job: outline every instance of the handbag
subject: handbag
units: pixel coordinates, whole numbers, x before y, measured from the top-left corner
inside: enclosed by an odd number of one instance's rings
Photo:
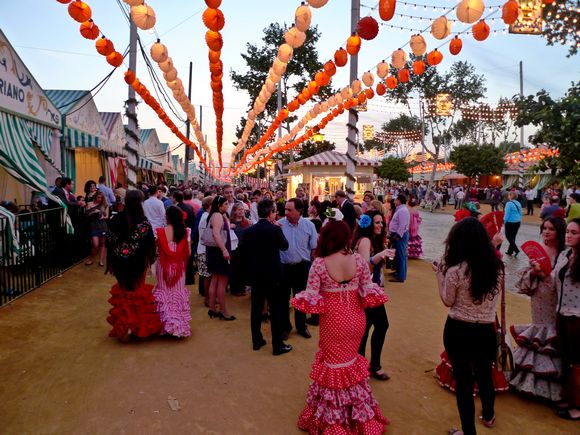
[[[218,247],[218,245],[214,238],[212,229],[211,225],[207,225],[203,230],[200,235],[201,243],[207,247]],[[222,240],[227,240],[227,236],[226,231],[222,227],[220,233]],[[225,222],[225,216],[224,218],[224,224]]]
[[[512,351],[506,340],[506,326],[505,311],[506,307],[505,296],[505,275],[502,276],[501,293],[501,321],[498,333],[498,340],[496,360],[496,369],[501,372],[512,372],[514,369],[514,364]]]

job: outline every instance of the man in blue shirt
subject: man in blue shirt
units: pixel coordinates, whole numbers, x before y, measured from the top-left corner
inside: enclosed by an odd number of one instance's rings
[[[516,244],[516,238],[522,219],[522,208],[520,203],[516,200],[518,192],[512,191],[508,195],[508,200],[505,205],[504,212],[505,236],[509,243],[509,246],[506,254],[510,256],[515,254],[516,257],[520,251]]]
[[[314,224],[309,220],[302,217],[305,205],[301,199],[293,198],[285,202],[285,217],[278,221],[287,240],[289,245],[288,249],[280,253],[283,270],[283,284],[288,302],[292,293],[295,295],[305,289],[307,282],[312,259],[312,252],[316,248],[318,236]],[[295,309],[295,325],[298,333],[305,338],[312,338],[306,326],[306,314]],[[293,329],[288,313],[286,332],[288,333]]]
[[[115,204],[116,200],[115,195],[112,189],[105,185],[106,180],[105,176],[100,176],[98,182],[99,180],[98,190],[102,192],[104,194],[108,204],[110,208],[111,207]]]

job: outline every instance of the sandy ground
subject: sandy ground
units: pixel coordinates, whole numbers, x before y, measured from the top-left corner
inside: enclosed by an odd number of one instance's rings
[[[195,289],[191,301],[193,336],[187,339],[156,338],[123,344],[107,337],[109,327],[105,320],[108,308],[107,299],[112,278],[102,276],[102,269],[80,265],[0,311],[0,433],[6,435],[43,434],[290,434],[301,433],[296,427],[297,417],[305,401],[310,365],[317,347],[318,329],[311,327],[314,338],[308,341],[293,333],[288,341],[295,347],[290,354],[272,357],[270,344],[258,352],[252,351],[249,329],[249,296],[229,299],[230,309],[239,319],[233,322],[210,320]],[[427,262],[415,261],[410,263],[410,280],[403,285],[387,283],[387,291],[391,298],[388,307],[390,325],[383,355],[383,367],[393,376],[389,382],[370,381],[384,413],[393,421],[386,431],[392,434],[444,434],[446,429],[459,424],[454,395],[438,386],[433,371],[442,349],[442,331],[447,312],[439,301],[433,275]],[[497,424],[493,434],[578,434],[579,424],[558,419],[548,406],[509,393],[498,396],[496,405]],[[528,322],[530,304],[526,298],[508,294],[509,322]],[[168,403],[169,395],[177,400],[181,409],[173,412]]]

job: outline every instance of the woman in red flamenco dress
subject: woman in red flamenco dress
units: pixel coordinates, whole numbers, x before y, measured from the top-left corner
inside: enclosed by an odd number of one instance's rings
[[[382,434],[388,421],[381,411],[369,385],[369,362],[357,352],[365,330],[366,322],[364,308],[383,305],[388,299],[383,290],[372,282],[368,265],[362,257],[349,252],[350,230],[347,224],[341,221],[330,221],[321,230],[315,259],[311,268],[306,290],[296,295],[291,301],[294,308],[304,312],[320,314],[320,331],[319,350],[316,355],[310,376],[313,381],[309,388],[305,407],[299,417],[298,428],[313,434],[341,435],[354,434]]]
[[[107,320],[113,327],[109,335],[125,342],[133,335],[139,337],[146,337],[160,332],[162,327],[159,315],[156,311],[155,301],[152,292],[153,286],[145,283],[146,271],[153,261],[155,254],[155,241],[151,225],[145,217],[143,209],[143,193],[139,190],[132,190],[127,193],[125,200],[125,210],[114,216],[109,225],[110,233],[108,238],[107,267],[108,272],[112,272],[117,280],[117,284],[113,285],[108,302],[112,305]]]

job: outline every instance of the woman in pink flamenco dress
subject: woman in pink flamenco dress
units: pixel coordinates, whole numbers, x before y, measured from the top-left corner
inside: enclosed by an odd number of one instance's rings
[[[313,381],[309,388],[305,407],[299,417],[298,428],[313,434],[337,435],[358,434],[382,434],[388,421],[381,411],[369,385],[369,362],[357,352],[366,326],[365,308],[379,306],[389,300],[381,288],[372,282],[368,265],[360,255],[350,253],[349,246],[351,234],[347,224],[341,221],[330,221],[321,230],[315,259],[311,268],[306,290],[296,295],[291,301],[294,308],[304,312],[320,314],[320,329],[319,350],[316,355],[310,376]]]
[[[185,285],[185,274],[187,262],[191,253],[191,242],[190,229],[186,228],[182,210],[175,206],[170,206],[166,212],[168,226],[156,229],[159,257],[155,269],[157,281],[153,293],[163,327],[162,333],[180,337],[187,337],[191,335],[190,324],[191,318],[189,300],[189,291]]]

